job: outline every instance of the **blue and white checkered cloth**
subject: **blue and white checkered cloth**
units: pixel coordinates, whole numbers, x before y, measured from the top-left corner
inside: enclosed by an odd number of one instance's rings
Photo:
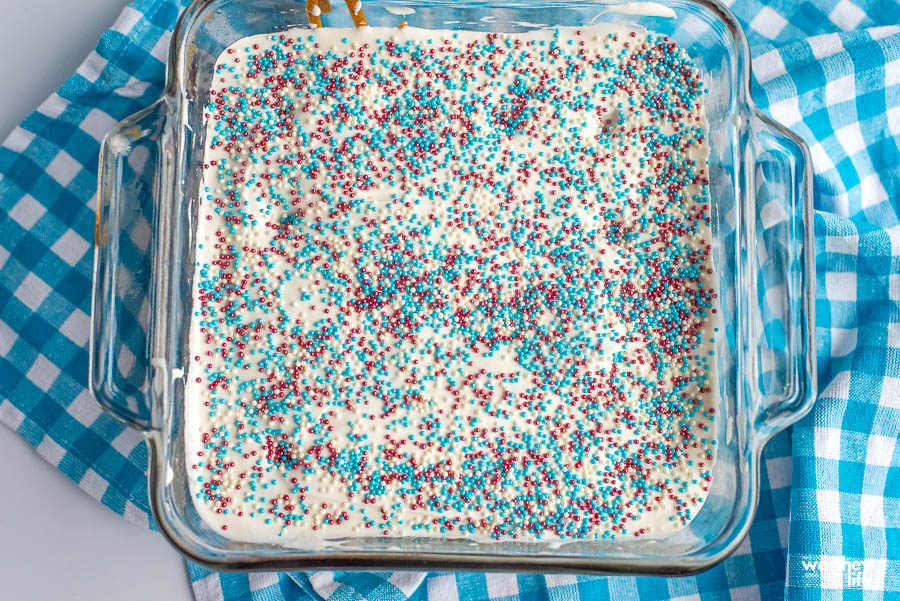
[[[700,575],[681,579],[481,574],[366,573],[220,574],[190,565],[194,593],[202,601],[309,599],[466,601],[484,599],[529,600],[674,599],[900,599],[900,319],[900,27],[900,4],[893,0],[733,0],[727,3],[745,26],[753,50],[755,74],[753,94],[760,107],[808,141],[815,166],[817,298],[817,349],[820,396],[811,415],[770,442],[763,455],[761,496],[756,519],[745,542],[721,565]],[[98,146],[103,135],[115,122],[152,103],[161,94],[170,32],[185,0],[135,0],[74,75],[15,130],[0,148],[0,418],[89,494],[134,522],[150,526],[145,475],[147,455],[140,436],[101,412],[87,390],[89,304]]]

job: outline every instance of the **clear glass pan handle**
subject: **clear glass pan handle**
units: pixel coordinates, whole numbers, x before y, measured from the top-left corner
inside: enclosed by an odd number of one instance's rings
[[[753,115],[748,122],[747,198],[754,198],[755,214],[745,216],[746,235],[751,252],[747,255],[748,308],[748,359],[752,367],[748,381],[750,397],[756,399],[754,431],[764,439],[797,420],[807,412],[815,398],[814,289],[814,261],[811,163],[805,145],[790,131],[764,117]]]
[[[103,408],[129,425],[142,430],[151,429],[153,421],[149,397],[149,374],[150,290],[152,282],[152,257],[156,201],[159,197],[162,152],[160,141],[164,120],[163,103],[159,102],[116,125],[105,137],[101,146],[98,185],[90,355],[90,386],[95,397]]]

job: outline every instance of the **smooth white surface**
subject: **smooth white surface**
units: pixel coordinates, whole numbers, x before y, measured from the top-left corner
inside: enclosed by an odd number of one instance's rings
[[[0,54],[3,58],[3,76],[0,80],[0,140],[4,139],[10,131],[64,82],[75,70],[95,46],[101,33],[110,27],[129,0],[2,0],[0,4]]]
[[[16,434],[0,424],[0,552],[0,599],[23,601],[65,600],[70,601],[186,601],[192,598],[182,558],[160,535],[130,524],[78,489],[72,482],[47,463]],[[78,2],[67,0],[7,1],[0,4],[0,56],[4,57],[0,91],[0,141],[67,78],[94,47],[100,34],[111,25],[128,0],[93,0]]]
[[[71,481],[46,462],[23,440],[0,424],[0,479],[4,493],[0,495],[0,598],[12,601],[190,601],[192,597],[183,559],[159,534],[133,525],[103,506],[76,487]]]

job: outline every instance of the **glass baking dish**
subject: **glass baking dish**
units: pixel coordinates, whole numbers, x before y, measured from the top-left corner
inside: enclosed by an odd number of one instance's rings
[[[165,94],[153,105],[119,124],[105,137],[100,157],[91,347],[91,388],[103,408],[145,434],[149,447],[149,488],[154,516],[167,538],[190,559],[217,569],[376,569],[554,571],[642,574],[688,574],[712,567],[739,545],[752,522],[758,498],[760,451],[769,438],[808,412],[815,397],[811,172],[807,148],[794,134],[760,114],[749,95],[750,63],[747,42],[735,18],[719,4],[705,0],[669,0],[657,3],[548,0],[408,0],[406,12],[379,0],[365,0],[364,9],[370,25],[397,26],[402,19],[415,27],[520,32],[542,25],[574,26],[598,22],[626,22],[670,36],[689,53],[710,90],[705,102],[710,128],[710,164],[714,261],[720,286],[720,310],[726,335],[716,338],[720,422],[710,495],[691,524],[667,538],[560,543],[520,542],[473,543],[462,539],[406,538],[355,538],[313,549],[244,543],[225,538],[204,523],[192,504],[184,456],[184,374],[191,309],[194,243],[205,131],[202,116],[215,60],[223,49],[243,36],[309,26],[305,3],[288,0],[196,0],[184,13],[172,38]],[[349,11],[337,6],[322,16],[323,26],[352,26]]]

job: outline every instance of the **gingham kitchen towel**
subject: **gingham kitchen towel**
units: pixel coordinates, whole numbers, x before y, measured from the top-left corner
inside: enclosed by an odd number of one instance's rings
[[[220,574],[190,565],[195,595],[202,601],[317,599],[336,601],[535,599],[599,600],[604,599],[900,599],[900,337],[900,4],[891,0],[841,0],[777,1],[736,0],[727,3],[746,27],[755,59],[754,98],[763,109],[809,142],[815,167],[818,368],[820,396],[810,416],[770,442],[763,455],[761,496],[757,516],[747,539],[729,559],[706,573],[682,579],[577,577],[558,575],[370,573]],[[89,494],[134,522],[151,526],[144,473],[147,457],[140,437],[100,411],[86,389],[90,283],[98,146],[103,135],[116,121],[152,103],[161,94],[169,37],[184,0],[135,0],[73,76],[6,138],[0,152],[0,418]]]

